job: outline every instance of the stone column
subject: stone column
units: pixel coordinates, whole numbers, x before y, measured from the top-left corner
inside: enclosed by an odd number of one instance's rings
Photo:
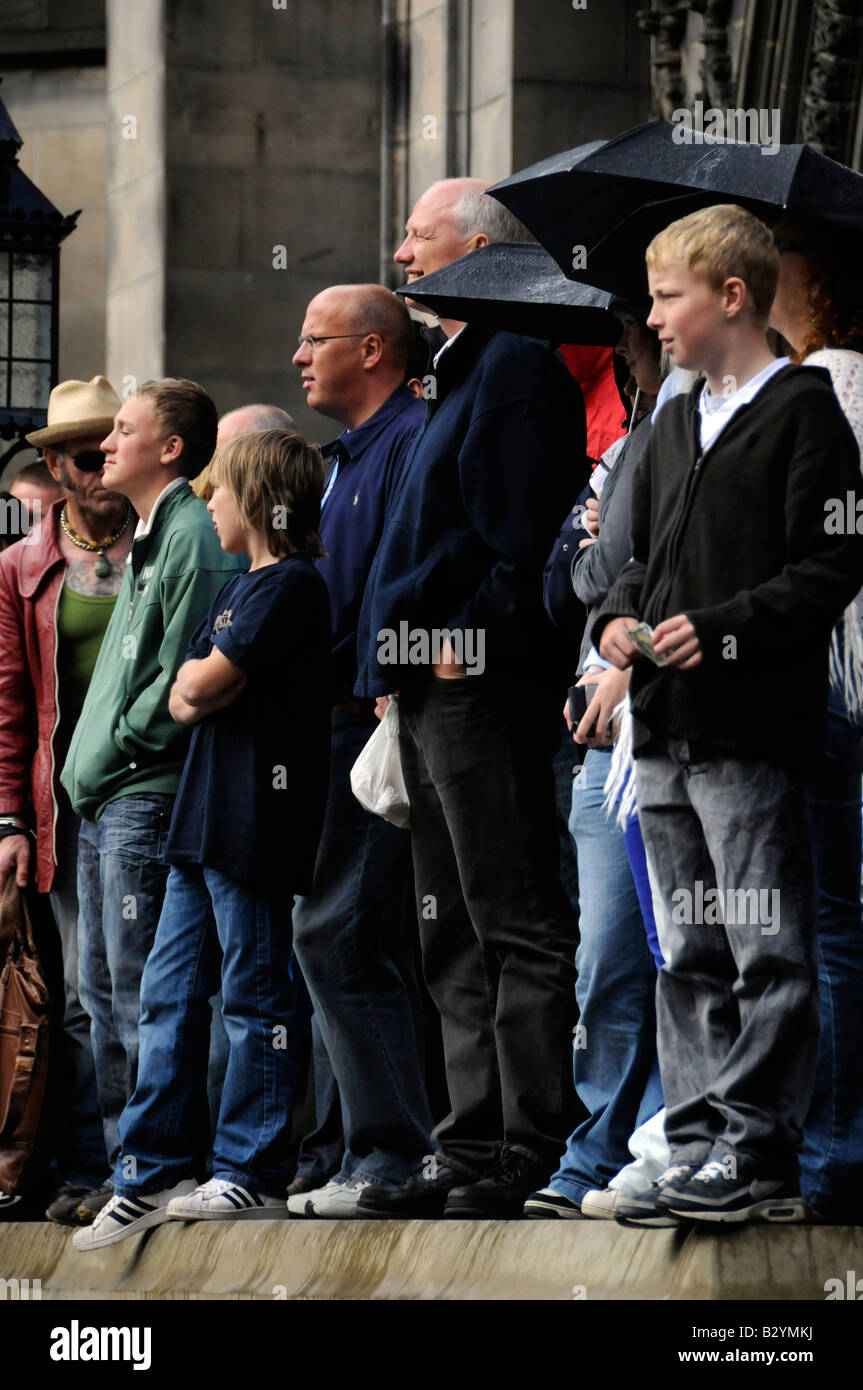
[[[165,348],[166,222],[164,0],[151,0],[144,6],[137,0],[110,0],[106,6],[108,105],[107,136],[108,174],[108,260],[106,305],[107,375],[121,395],[130,395],[145,378],[164,374]]]
[[[614,135],[650,118],[649,42],[635,20],[645,0],[577,0],[539,6],[532,0],[383,0],[389,38],[389,90],[396,98],[384,107],[387,123],[383,148],[385,204],[382,241],[388,236],[392,246],[380,248],[383,265],[401,236],[401,227],[415,199],[435,179],[466,174],[494,181],[569,146]],[[397,273],[390,272],[390,284],[402,283]]]

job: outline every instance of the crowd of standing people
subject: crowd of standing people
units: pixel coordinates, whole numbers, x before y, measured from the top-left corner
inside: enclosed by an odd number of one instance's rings
[[[309,302],[293,358],[309,406],[343,429],[320,450],[276,406],[250,405],[222,416],[197,383],[166,377],[121,401],[105,377],[60,383],[51,394],[47,425],[30,436],[59,492],[35,530],[0,554],[0,880],[48,897],[62,947],[65,999],[62,1111],[40,1165],[48,1218],[74,1227],[77,1250],[100,1248],[170,1219],[455,1218],[613,1219],[630,1224],[863,1219],[863,924],[860,899],[863,696],[863,537],[832,508],[857,493],[863,437],[863,305],[856,266],[810,222],[787,219],[772,229],[741,207],[719,203],[670,224],[647,247],[648,298],[613,302],[620,340],[580,382],[577,355],[530,337],[424,314],[380,285],[329,285]],[[395,258],[411,283],[488,244],[527,235],[478,179],[437,182],[416,202]],[[351,792],[351,769],[394,699],[410,830],[369,813]],[[307,1067],[314,1075],[314,1116],[294,1153],[291,1121]],[[598,445],[612,399],[620,437]],[[403,632],[428,639],[393,650],[381,635]]]

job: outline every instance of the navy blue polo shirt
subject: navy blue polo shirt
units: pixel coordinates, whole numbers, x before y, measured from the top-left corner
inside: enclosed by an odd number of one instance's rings
[[[192,637],[186,659],[205,659],[215,646],[247,676],[247,683],[232,702],[196,723],[178,789],[165,854],[167,863],[203,865],[238,879],[290,895],[309,892],[327,796],[329,767],[330,711],[327,698],[330,658],[330,617],[326,587],[308,555],[297,552],[261,569],[235,575],[220,590],[207,617]]]
[[[337,696],[353,690],[357,672],[356,635],[364,588],[381,536],[388,504],[425,417],[426,407],[404,386],[399,386],[369,419],[355,429],[347,430],[323,450],[325,457],[338,460],[338,472],[322,508],[320,532],[327,555],[317,563],[329,591],[333,630],[333,674]]]

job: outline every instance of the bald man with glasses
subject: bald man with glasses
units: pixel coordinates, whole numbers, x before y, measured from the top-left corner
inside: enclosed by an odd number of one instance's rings
[[[367,576],[382,532],[384,516],[426,412],[403,383],[412,334],[409,314],[390,290],[374,285],[328,287],[308,304],[295,358],[309,406],[343,425],[342,433],[323,452],[331,464],[319,526],[327,556],[318,563],[328,586],[332,611],[334,680],[329,798],[312,891],[294,911],[294,947],[314,1004],[315,1081],[318,1129],[303,1142],[297,1176],[288,1191],[289,1211],[299,1217],[353,1217],[364,1189],[402,1182],[429,1148],[431,1122],[422,1069],[422,1015],[416,979],[417,939],[411,899],[410,836],[365,811],[351,794],[350,769],[376,726],[373,701],[355,699],[357,621]]]

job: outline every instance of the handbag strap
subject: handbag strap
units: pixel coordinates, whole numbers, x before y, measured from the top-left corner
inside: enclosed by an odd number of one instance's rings
[[[30,915],[25,893],[20,889],[13,875],[10,875],[5,884],[0,902],[0,961],[6,958],[11,946],[17,941],[20,948],[32,956],[36,956],[36,951]]]

